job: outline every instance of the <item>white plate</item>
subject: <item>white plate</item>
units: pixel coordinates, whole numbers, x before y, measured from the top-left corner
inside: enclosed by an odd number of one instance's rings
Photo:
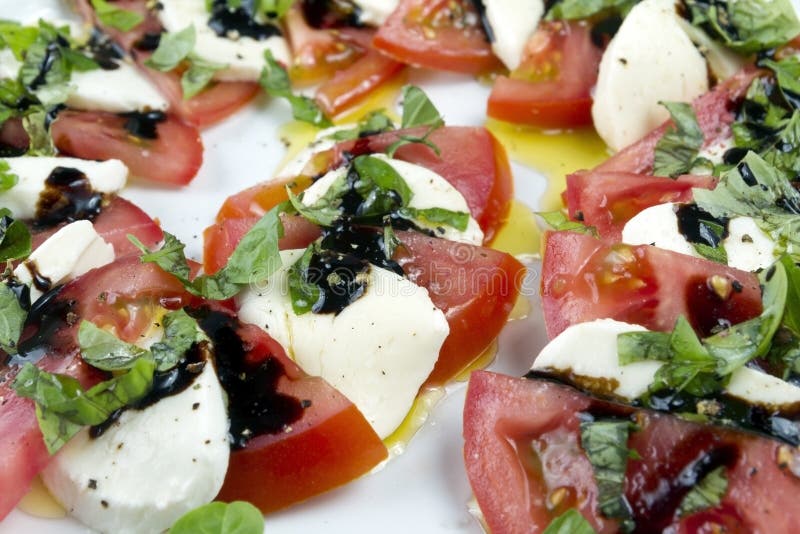
[[[359,533],[453,532],[480,533],[482,529],[467,511],[471,493],[462,462],[461,415],[466,384],[458,384],[449,388],[449,395],[437,405],[426,424],[414,438],[404,454],[393,460],[381,470],[307,502],[267,517],[265,530],[271,534],[304,532]],[[283,157],[285,149],[278,135],[279,126],[291,119],[287,104],[262,98],[247,109],[202,134],[205,147],[204,164],[197,178],[186,188],[175,191],[132,185],[122,194],[161,221],[163,228],[177,235],[187,246],[187,254],[199,259],[202,245],[202,230],[211,223],[220,205],[227,196],[270,177]],[[470,77],[411,72],[410,82],[423,87],[444,116],[448,125],[480,125],[484,122],[487,90]],[[514,375],[525,374],[545,339],[538,305],[533,303],[531,317],[510,324],[501,335],[498,358],[490,369]],[[16,510],[0,524],[0,534],[70,534],[90,531],[73,519],[55,520],[38,519]],[[40,16],[63,16],[55,0],[34,0],[23,5],[17,0],[0,0],[0,14],[26,20]],[[517,197],[530,206],[535,207],[545,186],[544,178],[533,170],[514,165]],[[532,272],[528,291],[535,300],[537,285],[536,272]]]

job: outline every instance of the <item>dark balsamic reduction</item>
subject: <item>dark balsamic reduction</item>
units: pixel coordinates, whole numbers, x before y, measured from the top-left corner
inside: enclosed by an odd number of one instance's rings
[[[30,306],[30,310],[26,319],[23,332],[33,332],[28,337],[24,335],[17,348],[17,354],[11,358],[11,364],[35,363],[48,354],[55,350],[63,352],[65,348],[57,333],[65,327],[73,326],[77,320],[74,310],[77,303],[73,300],[59,298],[62,286],[58,286],[46,293]]]
[[[143,34],[141,38],[135,42],[133,46],[137,50],[145,52],[154,51],[158,48],[161,38],[161,33],[148,32]]]
[[[328,250],[321,250],[313,254],[308,269],[304,274],[306,281],[317,286],[321,290],[319,298],[312,308],[312,313],[332,313],[337,314],[364,294],[367,287],[367,278],[370,268],[369,262],[354,255]]]
[[[754,174],[748,165],[744,162],[740,162],[737,169],[743,180],[748,186],[753,187],[757,186],[758,182]]]
[[[59,35],[56,39],[48,44],[45,49],[45,54],[36,77],[28,85],[28,89],[34,91],[47,83],[46,77],[53,66],[61,57],[60,47],[69,47],[69,43],[65,40],[63,36]]]
[[[153,140],[158,139],[158,134],[157,130],[158,124],[166,120],[166,114],[160,111],[150,111],[148,112],[131,112],[119,114],[127,120],[124,124],[125,130],[132,135],[141,139],[146,139]]]
[[[45,181],[45,189],[40,193],[33,222],[35,228],[46,228],[55,226],[65,222],[72,222],[80,220],[93,220],[102,210],[103,195],[95,191],[85,174],[75,168],[56,167]]]
[[[232,449],[244,448],[249,440],[259,435],[281,432],[301,418],[309,402],[277,392],[277,383],[286,373],[281,361],[268,353],[259,361],[249,357],[238,331],[240,324],[237,319],[225,313],[204,308],[186,310],[198,323],[212,341],[215,349],[215,362],[220,381],[228,396],[229,404],[228,409],[231,422],[229,434]]]
[[[101,31],[97,28],[93,28],[92,34],[87,44],[89,52],[93,60],[104,70],[115,70],[119,68],[118,61],[123,59],[125,55],[124,49],[106,34]]]
[[[405,275],[402,268],[396,261],[387,258],[386,251],[382,234],[374,228],[353,226],[346,221],[341,221],[333,227],[324,229],[320,246],[324,249],[354,256],[377,266],[394,272],[401,276]]]
[[[715,217],[695,204],[683,204],[678,207],[676,213],[679,231],[689,242],[694,243],[703,244],[715,249],[727,235],[727,220]],[[713,225],[724,228],[722,235],[718,235],[714,230]]]
[[[241,5],[235,9],[230,8],[225,0],[214,0],[211,10],[211,14],[208,25],[219,37],[228,37],[229,33],[234,32],[240,36],[249,37],[258,40],[264,40],[273,36],[281,36],[281,31],[276,25],[268,23],[262,24],[256,21],[254,17],[255,12],[253,0],[242,0]]]
[[[357,6],[351,2],[339,0],[302,0],[301,5],[303,15],[307,23],[314,28],[321,29],[327,29],[345,27],[359,27],[363,25],[360,22],[362,10]]]
[[[487,41],[490,43],[492,43],[496,41],[493,28],[492,28],[487,16],[485,6],[482,0],[472,0],[472,3],[476,10],[480,19],[481,25],[485,33]]]

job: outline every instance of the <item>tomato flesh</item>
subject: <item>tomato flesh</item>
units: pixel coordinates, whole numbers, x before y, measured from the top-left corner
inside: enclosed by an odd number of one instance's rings
[[[163,185],[187,185],[197,173],[202,163],[203,149],[199,133],[196,128],[170,115],[156,126],[157,139],[144,139],[132,135],[125,129],[126,117],[103,112],[78,112],[66,110],[60,113],[51,126],[51,132],[55,145],[62,154],[90,160],[120,159],[126,164],[133,176]]]
[[[394,59],[411,65],[440,70],[474,74],[479,74],[499,69],[502,65],[493,53],[485,32],[480,23],[480,18],[472,2],[465,0],[401,0],[397,8],[376,33],[373,44],[376,49]]]
[[[644,245],[607,244],[590,236],[569,232],[550,232],[546,234],[542,270],[541,295],[547,334],[552,339],[570,325],[600,318],[610,318],[642,325],[652,330],[671,331],[678,316],[684,315],[700,334],[708,336],[713,328],[726,323],[735,324],[759,315],[761,311],[761,293],[757,277],[752,273],[741,271],[714,262]],[[722,277],[735,287],[725,299],[711,289],[710,279],[715,276]]]
[[[591,91],[596,81],[602,51],[593,44],[589,27],[585,24],[543,23],[529,42],[521,65],[508,76],[499,76],[495,82],[489,98],[487,112],[490,117],[510,122],[527,124],[545,128],[568,128],[592,124],[591,109],[592,104]]]

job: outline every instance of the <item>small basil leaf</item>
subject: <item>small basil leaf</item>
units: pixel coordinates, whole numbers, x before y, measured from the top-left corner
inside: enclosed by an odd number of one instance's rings
[[[0,20],[0,44],[0,48],[7,47],[11,50],[15,57],[19,61],[23,61],[25,52],[30,48],[37,39],[39,35],[39,29],[31,26],[23,26],[16,22],[7,20]]]
[[[676,177],[691,171],[704,140],[703,133],[699,126],[691,104],[676,102],[660,102],[663,106],[667,108],[675,125],[670,127],[657,143],[655,148],[654,175]]]
[[[258,81],[268,94],[274,98],[285,98],[291,106],[294,118],[321,128],[330,127],[332,123],[313,99],[300,95],[295,95],[292,91],[288,73],[277,61],[270,50],[264,50],[265,66]]]
[[[402,90],[403,111],[402,114],[402,128],[409,128],[425,126],[431,129],[435,129],[444,125],[444,121],[437,109],[427,96],[423,90],[418,87],[411,85],[405,85]]]
[[[263,513],[248,502],[236,501],[231,503],[213,502],[198,508],[187,513],[176,522],[169,531],[169,534],[263,534],[265,525]]]
[[[318,202],[311,206],[306,206],[299,197],[292,192],[290,187],[287,185],[286,189],[289,201],[294,209],[303,217],[313,223],[319,226],[328,227],[332,226],[334,222],[340,218],[342,214],[339,204],[338,199],[329,199],[323,198]],[[328,190],[331,191],[335,186]]]
[[[419,209],[408,207],[399,209],[398,213],[401,217],[413,220],[417,220],[429,225],[443,225],[452,227],[459,231],[463,231],[467,229],[470,218],[470,214],[465,212],[458,212],[441,208],[433,208]]]
[[[268,18],[278,19],[282,18],[287,13],[293,2],[293,0],[258,0],[258,11],[265,14]]]
[[[190,66],[183,74],[181,78],[181,84],[184,100],[188,100],[202,91],[212,80],[215,73],[227,67],[226,65],[213,63],[205,61],[190,55]]]
[[[785,270],[787,277],[787,286],[786,303],[782,321],[783,325],[791,330],[795,335],[800,336],[800,268],[787,256],[783,256],[779,260]]]
[[[440,154],[439,148],[428,139],[429,136],[433,130],[432,129],[427,131],[425,135],[421,136],[413,136],[404,134],[399,136],[399,139],[393,143],[385,150],[388,157],[393,157],[399,148],[409,144],[423,144],[432,150],[438,157]]]
[[[393,229],[390,225],[386,225],[383,230],[383,244],[382,242],[383,249],[386,259],[392,259],[397,248],[402,244]]]
[[[0,348],[8,354],[13,354],[17,352],[16,348],[23,329],[27,314],[21,305],[14,291],[6,283],[0,283]]]
[[[622,17],[626,16],[632,7],[641,0],[562,0],[553,4],[546,16],[546,20],[574,20],[587,19],[596,16],[604,16],[604,17],[616,15]]]
[[[595,228],[584,224],[580,222],[569,219],[565,213],[559,210],[547,212],[536,212],[536,215],[542,218],[549,227],[557,231],[570,231],[594,236],[598,236]]]
[[[311,260],[315,251],[314,245],[310,245],[305,251],[301,257],[292,265],[288,271],[288,284],[294,313],[299,316],[312,311],[313,307],[319,300],[321,293],[320,289],[317,285],[307,281],[307,274]]]
[[[91,322],[85,320],[80,323],[78,331],[78,340],[81,351],[81,356],[84,361],[95,368],[107,371],[129,370],[137,360],[143,357],[149,357],[148,351],[135,345],[124,342],[111,333],[98,327]]]
[[[37,111],[24,117],[22,121],[23,127],[29,138],[29,142],[28,155],[35,156],[52,156],[56,155],[56,150],[51,136],[49,130],[46,125],[47,116],[45,111]]]
[[[672,358],[671,343],[670,345],[671,334],[662,332],[627,332],[618,335],[617,340],[617,344],[618,356],[620,365],[626,365],[631,363],[650,360],[661,361],[668,361]]]
[[[583,515],[575,509],[569,509],[558,517],[552,520],[542,534],[596,534],[596,532],[589,522],[585,519]]]
[[[710,472],[694,487],[684,496],[679,506],[678,513],[679,517],[687,516],[703,510],[714,508],[719,505],[723,497],[727,491],[728,483],[724,466],[720,466]]]
[[[339,130],[330,135],[329,138],[337,141],[352,140],[363,136],[376,134],[392,130],[394,129],[394,124],[388,116],[381,110],[377,110],[369,113],[360,121],[357,127],[343,130]]]
[[[104,0],[91,0],[91,3],[101,23],[119,30],[123,32],[128,32],[142,23],[145,19],[141,14],[123,9]]]
[[[150,349],[156,362],[158,371],[165,371],[177,366],[194,344],[209,340],[203,331],[199,329],[197,321],[182,309],[165,314],[162,323],[164,331],[163,339],[153,344]]]
[[[359,156],[353,161],[353,165],[360,178],[374,183],[378,187],[386,191],[392,191],[398,195],[402,206],[407,206],[413,196],[413,193],[401,175],[387,162],[379,158],[371,156]]]
[[[196,32],[193,25],[189,25],[184,29],[178,32],[168,32],[162,34],[158,47],[151,57],[146,60],[145,64],[150,67],[163,72],[171,71],[177,67],[180,63],[186,59],[194,48],[196,40]]]
[[[12,218],[11,213],[7,208],[0,208],[0,261],[10,261],[23,259],[30,255],[32,244],[30,232],[25,224]]]

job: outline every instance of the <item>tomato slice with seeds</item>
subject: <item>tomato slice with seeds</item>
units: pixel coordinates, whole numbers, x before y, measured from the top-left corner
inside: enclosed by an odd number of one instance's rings
[[[533,125],[544,128],[568,128],[592,124],[591,110],[592,102],[591,91],[596,82],[602,51],[593,44],[589,26],[582,23],[544,22],[529,41],[520,66],[508,76],[501,76],[496,79],[489,98],[487,112],[490,117],[510,122]]]
[[[376,33],[373,44],[376,49],[394,59],[411,65],[440,70],[474,74],[486,73],[501,68],[501,64],[492,51],[475,6],[468,0],[401,0],[397,8]]]
[[[62,154],[90,160],[120,159],[126,164],[134,177],[164,185],[178,186],[188,184],[198,172],[203,159],[203,146],[197,128],[170,115],[156,126],[157,139],[145,139],[132,135],[125,127],[127,119],[123,116],[102,112],[79,112],[67,110],[60,113],[51,126],[51,132],[55,145]]]
[[[652,330],[671,331],[679,315],[684,315],[701,335],[708,335],[721,324],[735,324],[759,315],[762,311],[760,286],[756,275],[713,262],[645,245],[606,244],[590,236],[569,232],[547,232],[542,267],[541,295],[547,334],[552,339],[570,325],[600,318],[609,318],[642,325]],[[716,280],[718,287],[730,289],[722,294],[712,286]]]

